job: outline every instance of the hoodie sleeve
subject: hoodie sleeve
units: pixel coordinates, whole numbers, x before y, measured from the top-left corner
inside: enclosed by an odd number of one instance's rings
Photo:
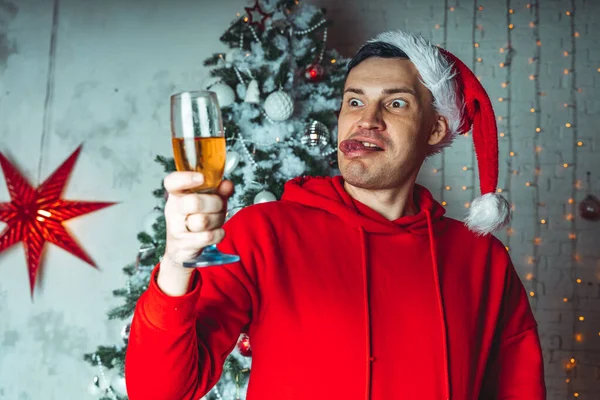
[[[160,265],[153,271],[147,291],[140,296],[134,313],[125,361],[125,371],[129,400],[197,400],[207,393],[219,380],[225,359],[233,349],[241,332],[247,330],[252,318],[252,311],[258,302],[254,278],[243,263],[251,246],[244,243],[243,230],[234,238],[227,237],[219,246],[221,251],[240,254],[242,262],[221,266],[201,268],[194,271],[188,292],[184,296],[171,297],[164,294],[155,282]],[[233,230],[226,227],[227,236]]]
[[[542,352],[536,324],[525,289],[514,268],[503,246],[501,250],[504,254],[496,258],[504,259],[508,262],[500,321],[498,326],[495,340],[486,369],[480,399],[513,400],[546,400],[546,392],[544,380],[544,372]]]

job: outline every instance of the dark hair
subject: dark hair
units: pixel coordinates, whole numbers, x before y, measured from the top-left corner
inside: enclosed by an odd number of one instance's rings
[[[392,58],[400,58],[407,59],[409,58],[404,51],[401,50],[397,47],[388,43],[382,42],[371,42],[362,46],[348,64],[346,75],[355,67],[363,61],[371,57]]]

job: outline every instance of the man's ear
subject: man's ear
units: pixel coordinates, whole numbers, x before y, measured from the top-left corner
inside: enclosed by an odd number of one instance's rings
[[[448,124],[446,118],[440,115],[437,115],[436,120],[431,129],[429,136],[428,143],[430,146],[434,146],[442,142],[446,136],[449,132]]]

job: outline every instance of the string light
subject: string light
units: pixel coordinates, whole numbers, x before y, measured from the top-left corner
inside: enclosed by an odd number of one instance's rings
[[[448,0],[445,0],[444,15],[442,24],[436,24],[436,29],[443,27],[442,34],[443,34],[442,47],[446,47],[447,39],[448,15],[448,11],[454,11],[454,7],[448,8]],[[441,176],[440,189],[440,197],[441,203],[444,207],[448,204],[445,199],[446,195],[446,190],[442,190],[446,185],[446,174],[442,172]],[[441,158],[440,163],[441,164],[440,168],[436,168],[434,171],[436,174],[441,171],[445,168],[446,160],[446,156],[445,152],[442,152],[440,158]]]
[[[572,148],[571,158],[572,164],[564,163],[562,167],[567,168],[572,165],[571,172],[571,178],[573,182],[576,182],[571,189],[571,195],[568,200],[568,210],[566,218],[570,223],[570,229],[569,238],[571,243],[570,248],[572,259],[570,266],[571,276],[575,275],[580,261],[580,257],[577,251],[578,247],[577,233],[577,222],[574,217],[576,209],[574,202],[575,194],[580,182],[577,179],[578,173],[577,168],[578,152],[577,148],[583,145],[582,141],[578,139],[577,118],[578,114],[577,109],[578,97],[577,93],[581,93],[581,89],[577,87],[576,59],[577,55],[576,46],[576,39],[579,35],[575,28],[575,18],[570,18],[569,21],[571,33],[571,49],[564,49],[563,55],[566,57],[571,54],[570,63],[570,67],[563,70],[564,75],[570,75],[570,84],[571,88],[569,101],[565,104],[565,108],[569,108],[571,116],[569,122],[565,123],[565,128],[570,128],[573,136],[573,140],[577,145]],[[576,315],[579,303],[578,299],[579,293],[575,285],[573,285],[571,295],[571,312]],[[573,337],[576,342],[581,342],[584,336],[579,333],[580,328],[577,325],[575,320],[572,324],[572,331]],[[571,0],[571,10],[564,13],[570,17],[575,11],[575,0]],[[574,391],[569,384],[569,392],[573,392],[574,397],[579,397],[579,393]],[[578,315],[578,322],[584,322],[586,318],[582,315]],[[582,284],[582,279],[577,277],[576,281],[578,286]]]

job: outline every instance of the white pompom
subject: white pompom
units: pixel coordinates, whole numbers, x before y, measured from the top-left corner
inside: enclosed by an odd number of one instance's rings
[[[504,197],[496,193],[489,193],[475,199],[472,203],[467,217],[465,221],[466,226],[472,231],[480,235],[486,235],[492,233],[505,226],[509,223],[512,217],[512,210],[510,205]]]
[[[275,121],[282,121],[286,120],[292,116],[294,109],[294,103],[292,99],[288,94],[281,90],[279,90],[270,94],[267,98],[264,105],[264,109],[269,118]]]

